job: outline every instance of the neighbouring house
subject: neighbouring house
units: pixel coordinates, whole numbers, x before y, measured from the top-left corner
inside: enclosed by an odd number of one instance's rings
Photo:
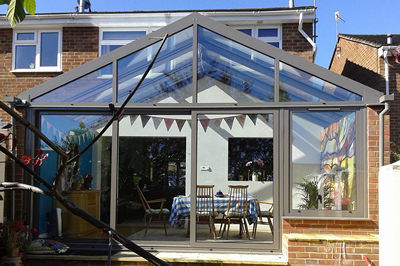
[[[397,96],[400,90],[400,64],[396,63],[392,53],[396,55],[400,52],[395,50],[400,44],[400,34],[390,34],[339,34],[337,44],[329,66],[330,70],[347,77],[384,93],[384,94]],[[400,111],[400,104],[397,100],[390,102],[390,128],[391,160],[393,162],[399,160],[400,142],[400,129],[396,126],[399,121]]]
[[[77,205],[125,235],[141,246],[171,263],[200,263],[211,264],[252,262],[267,265],[325,265],[345,262],[361,263],[367,259],[378,265],[378,211],[377,188],[378,158],[388,163],[390,158],[376,153],[380,146],[389,151],[389,140],[378,141],[379,133],[377,129],[387,98],[382,92],[313,64],[316,48],[312,40],[316,13],[315,6],[291,7],[279,8],[134,12],[108,12],[41,14],[27,17],[25,21],[12,30],[5,21],[0,22],[2,88],[5,99],[54,143],[77,152],[99,133],[110,118],[109,102],[118,108],[135,88],[152,60],[156,57],[154,65],[126,106],[124,114],[76,164],[70,165],[59,188]],[[69,244],[74,252],[64,255],[30,255],[28,261],[51,265],[56,260],[74,259],[77,253],[107,245],[107,237],[45,196],[16,193],[5,196],[5,217],[23,216],[39,229],[36,238],[55,239]],[[30,132],[17,125],[16,132],[20,141],[17,153],[33,155],[39,146],[50,155],[36,171],[51,183],[59,162],[52,150],[41,142]],[[246,186],[247,198],[245,223],[224,228],[229,212],[240,207],[229,207],[232,195],[228,186]],[[197,189],[198,185],[212,185],[214,194],[221,191],[210,204],[218,215],[210,225],[197,216]],[[141,196],[149,200],[164,198],[168,216],[166,229],[162,222],[151,221],[147,230],[148,215],[144,212]],[[24,175],[17,169],[11,169],[5,180],[29,181],[29,177]],[[93,176],[90,186],[80,189],[80,180],[85,177]],[[260,223],[260,213],[268,213],[269,222]],[[208,253],[195,259],[188,259],[192,253]],[[138,260],[114,255],[113,260]],[[155,57],[164,36],[168,39]],[[3,112],[2,121],[11,119]],[[209,226],[216,229],[215,236]]]

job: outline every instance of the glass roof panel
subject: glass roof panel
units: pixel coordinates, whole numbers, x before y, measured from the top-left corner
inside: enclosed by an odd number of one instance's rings
[[[193,91],[192,85],[193,37],[193,28],[191,27],[174,35],[169,36],[149,73],[130,101],[137,103],[174,103],[191,102]],[[118,101],[123,102],[128,96],[130,91],[134,90],[143,74],[153,58],[159,47],[160,41],[136,53],[123,58],[118,61]]]
[[[274,102],[274,59],[215,33],[198,26],[198,103],[247,102]]]
[[[34,102],[92,102],[105,103],[112,102],[112,75],[109,70],[113,66],[110,64],[106,66],[77,79],[52,91],[32,100]],[[107,75],[103,74],[107,72]]]
[[[359,95],[344,89],[307,73],[297,68],[291,66],[284,63],[280,62],[280,70],[279,75],[280,85],[279,92],[280,90],[279,101],[284,102],[306,102],[329,101],[361,101],[362,97]]]

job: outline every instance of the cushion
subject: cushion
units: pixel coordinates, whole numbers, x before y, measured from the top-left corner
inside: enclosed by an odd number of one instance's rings
[[[63,243],[57,241],[42,239],[36,239],[38,240],[33,240],[27,250],[27,253],[36,254],[55,254],[62,253],[66,252],[69,248],[68,246]]]
[[[160,211],[164,214],[166,215],[170,213],[168,209],[164,208],[162,210],[158,209],[151,209],[151,213],[149,210],[146,210],[146,213],[151,214],[159,214],[160,212]]]

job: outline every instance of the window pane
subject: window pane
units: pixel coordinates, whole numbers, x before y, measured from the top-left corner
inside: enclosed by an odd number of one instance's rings
[[[103,32],[103,40],[135,40],[147,34],[146,33],[145,31],[114,31],[106,32],[107,31]]]
[[[273,181],[273,138],[229,138],[228,143],[228,180],[235,181]]]
[[[292,209],[296,209],[307,210],[311,209],[330,210],[356,210],[357,185],[356,178],[355,158],[356,134],[355,112],[327,112],[315,113],[305,112],[293,114],[292,147]],[[321,200],[318,200],[319,194]],[[307,139],[303,138],[307,135]]]
[[[311,102],[324,101],[361,101],[362,97],[361,96],[311,75],[301,70],[283,63],[280,63],[280,93],[279,97],[281,102],[298,102],[307,101]]]
[[[223,230],[216,241],[222,248],[227,242],[241,244],[244,249],[246,244],[255,244],[264,245],[273,243],[273,235],[272,228],[267,224],[258,223],[257,228],[253,228],[257,215],[257,200],[274,204],[274,187],[273,168],[274,162],[273,152],[274,118],[272,114],[224,114],[198,114],[197,119],[197,152],[196,156],[197,164],[197,186],[205,185],[212,186],[214,196],[219,190],[221,194],[214,197],[215,221],[220,220],[224,225],[227,218],[238,217],[246,211],[246,216],[243,220],[242,227],[238,224],[233,224],[229,227],[222,226]],[[232,209],[228,205],[231,185],[236,186],[244,186],[247,192],[247,204],[242,205],[235,202]],[[201,224],[201,219],[196,225],[196,242],[208,242],[214,238],[209,226]],[[256,229],[256,237],[250,239],[244,234],[245,230],[244,223],[248,224],[250,235]],[[271,205],[260,205],[261,211],[267,211]],[[197,200],[197,207],[201,209],[202,201]],[[218,233],[220,226],[219,221],[215,226]],[[239,208],[236,217],[234,209]],[[190,219],[190,222],[196,222],[196,219]],[[232,216],[226,214],[232,211]],[[206,221],[209,221],[209,217],[205,217]],[[190,200],[195,199],[191,195]],[[226,218],[221,221],[221,217]],[[276,221],[271,220],[271,224]]]
[[[258,37],[277,37],[278,35],[278,29],[258,29]]]
[[[58,44],[58,33],[56,32],[50,32],[46,33],[42,33],[41,36],[41,43],[40,62],[41,66],[57,66]]]
[[[238,31],[239,31],[246,34],[250,36],[252,36],[252,29],[238,29]]]
[[[27,46],[16,46],[15,63],[15,69],[34,69],[35,67],[36,47],[36,45],[31,45]]]
[[[150,103],[166,103],[191,102],[193,90],[191,85],[192,81],[193,45],[193,29],[189,28],[185,30],[169,37],[165,43],[151,71],[147,76],[131,100],[131,102]],[[157,42],[149,47],[136,52],[118,61],[118,101],[123,102],[128,96],[130,91],[134,90],[137,84],[151,61],[161,42]]]
[[[111,137],[105,136],[99,139],[77,162],[67,165],[67,169],[64,173],[58,188],[64,196],[68,198],[85,211],[104,222],[109,223],[111,167]],[[81,151],[91,142],[93,138],[110,118],[109,116],[91,115],[86,114],[66,115],[42,115],[40,121],[42,133],[64,150],[71,150],[71,157],[77,154]],[[51,197],[40,195],[38,205],[38,222],[39,226],[38,231],[39,237],[48,237],[53,235],[52,226],[48,226],[49,219],[48,215],[52,213],[54,208],[61,208],[62,214],[62,236],[72,238],[103,238],[97,229],[83,220],[68,211],[56,201],[53,201]],[[49,183],[53,183],[55,174],[59,166],[61,161],[56,153],[43,142],[41,142],[41,149],[50,156],[44,160],[40,170],[40,176]],[[110,135],[110,132],[106,131],[105,135]]]
[[[103,55],[116,49],[122,46],[123,45],[101,45],[101,55]]]
[[[203,103],[212,103],[261,102],[269,102],[274,101],[274,59],[217,34],[203,28],[199,27],[199,41],[198,45],[199,49],[198,62],[198,102]]]
[[[106,69],[113,66],[111,64],[71,82],[52,91],[32,100],[34,102],[96,102],[107,103],[112,102],[112,75],[100,78],[99,77],[105,68]]]
[[[173,223],[169,223],[169,214],[165,218],[167,237],[164,230],[163,221],[156,216],[150,217],[149,211],[144,211],[139,192],[136,185],[138,185],[140,190],[148,201],[165,198],[164,208],[167,215],[169,211],[172,217],[172,207],[175,196],[190,194],[190,186],[187,185],[186,180],[190,180],[190,149],[190,145],[186,142],[190,139],[191,129],[189,125],[191,117],[182,115],[155,115],[129,115],[122,118],[119,124],[119,159],[117,211],[117,230],[133,241],[181,241],[188,242],[187,231],[187,226],[178,227]],[[143,224],[144,219],[152,219],[145,237],[146,228]],[[160,203],[151,204],[151,208],[160,208]],[[184,219],[177,221],[185,224],[185,217],[175,217]]]
[[[17,33],[17,40],[34,40],[34,33],[32,32],[30,33]]]
[[[278,48],[279,48],[279,42],[268,42],[268,44],[272,45]]]

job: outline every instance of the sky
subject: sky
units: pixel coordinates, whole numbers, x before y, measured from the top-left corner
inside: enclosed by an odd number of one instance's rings
[[[343,20],[338,20],[338,29],[339,33],[353,34],[400,34],[400,17],[398,12],[400,4],[400,0],[294,0],[295,7],[304,6],[313,6],[315,1],[317,8],[316,16],[318,20],[317,27],[317,38],[316,43],[318,47],[315,63],[323,67],[328,68],[332,56],[336,41],[336,27],[335,12],[339,11],[340,16]],[[114,1],[100,0],[91,0],[92,11],[118,11],[183,10],[249,8],[258,8],[279,7],[288,6],[290,0],[252,0],[248,1],[240,0],[204,0],[200,1],[176,0],[153,0],[149,1],[127,0],[118,0]],[[36,13],[45,13],[74,12],[77,5],[77,0],[36,0]],[[0,14],[4,14],[8,7],[4,5],[0,7]]]

